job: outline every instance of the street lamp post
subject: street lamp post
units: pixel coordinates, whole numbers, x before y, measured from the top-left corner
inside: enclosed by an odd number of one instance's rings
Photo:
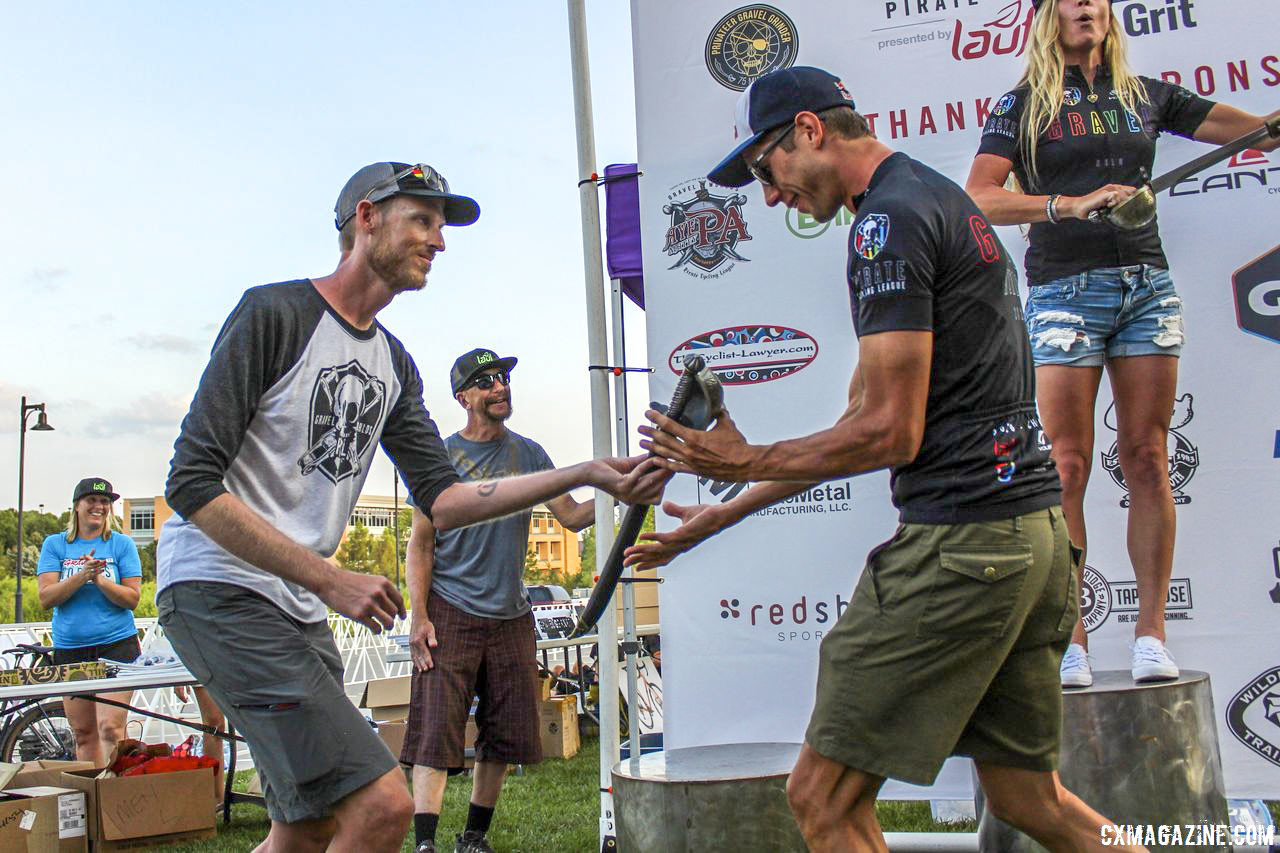
[[[54,429],[48,422],[44,403],[28,404],[24,395],[20,404],[20,444],[17,521],[17,556],[15,562],[15,623],[22,623],[23,605],[22,576],[24,551],[23,542],[25,436],[27,429],[27,417],[32,412],[39,411],[36,423],[31,427],[32,431],[50,431]]]

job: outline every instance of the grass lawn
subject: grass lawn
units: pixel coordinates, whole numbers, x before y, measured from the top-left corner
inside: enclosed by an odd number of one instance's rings
[[[584,739],[581,751],[571,760],[549,760],[518,775],[509,776],[488,838],[500,853],[593,853],[598,850],[598,739]],[[250,851],[265,837],[270,826],[264,808],[238,804],[233,807],[231,825],[218,824],[217,838],[168,848],[175,851]],[[879,805],[880,820],[886,831],[975,831],[972,823],[943,825],[932,822],[928,802],[892,802]],[[470,791],[470,777],[458,776],[450,779],[436,841],[442,851],[452,851],[453,836],[463,830]],[[250,773],[237,774],[237,790],[245,790]],[[412,852],[411,831],[402,850]]]

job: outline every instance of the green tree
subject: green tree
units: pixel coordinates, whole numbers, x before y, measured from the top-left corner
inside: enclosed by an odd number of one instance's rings
[[[40,550],[46,537],[54,533],[65,531],[69,515],[66,511],[59,516],[48,513],[24,509],[23,515],[24,565],[28,571],[34,571],[38,561]],[[12,575],[15,563],[17,532],[17,510],[11,508],[0,511],[0,567],[4,574]]]
[[[577,586],[593,586],[597,572],[596,567],[596,542],[595,527],[591,526],[583,533],[580,542],[581,564],[581,572],[565,580],[571,581],[573,585],[566,585],[567,590]],[[641,533],[655,531],[655,517],[654,508],[650,507],[641,526]],[[620,526],[620,520],[616,520],[614,527],[615,537]]]
[[[344,569],[367,574],[377,573],[379,543],[364,524],[357,521],[349,532],[337,551],[336,558],[338,564]]]
[[[157,541],[155,539],[138,550],[141,567],[143,581],[154,581],[156,577],[156,557]]]

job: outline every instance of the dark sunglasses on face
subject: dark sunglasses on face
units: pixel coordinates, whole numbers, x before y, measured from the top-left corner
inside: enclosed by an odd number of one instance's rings
[[[753,161],[747,164],[747,168],[754,178],[764,185],[773,186],[775,182],[771,169],[763,163],[773,151],[795,127],[794,123],[789,125],[769,143]]]
[[[483,390],[489,390],[494,386],[495,380],[501,382],[505,387],[510,387],[510,375],[505,370],[490,374],[482,374],[476,377],[469,382],[466,387],[477,387]]]

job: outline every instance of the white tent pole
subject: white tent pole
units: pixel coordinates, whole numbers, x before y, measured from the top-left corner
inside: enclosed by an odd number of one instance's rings
[[[617,618],[615,608],[607,606],[598,624],[598,651],[600,731],[600,840],[615,835],[612,796],[610,792],[612,766],[618,760],[619,672],[617,661]],[[589,365],[607,364],[604,286],[598,191],[594,182],[589,181],[579,186],[584,263]],[[584,0],[567,0],[577,144],[578,174],[580,180],[587,180],[596,173],[593,117]],[[601,370],[591,370],[590,378],[593,455],[598,458],[609,455],[611,446],[609,401],[607,378]],[[614,539],[614,505],[608,495],[597,492],[595,505],[596,567],[602,569]]]
[[[639,716],[637,709],[637,643],[634,584],[627,582],[634,578],[634,570],[628,567],[624,572],[622,590],[623,610],[623,638],[626,650],[626,691],[628,714],[629,761],[633,774],[639,774],[640,745]],[[626,387],[627,373],[623,371],[614,376],[614,393],[615,453],[620,456],[627,455],[629,444]],[[611,297],[613,366],[626,367],[623,293],[620,279],[612,279]]]

